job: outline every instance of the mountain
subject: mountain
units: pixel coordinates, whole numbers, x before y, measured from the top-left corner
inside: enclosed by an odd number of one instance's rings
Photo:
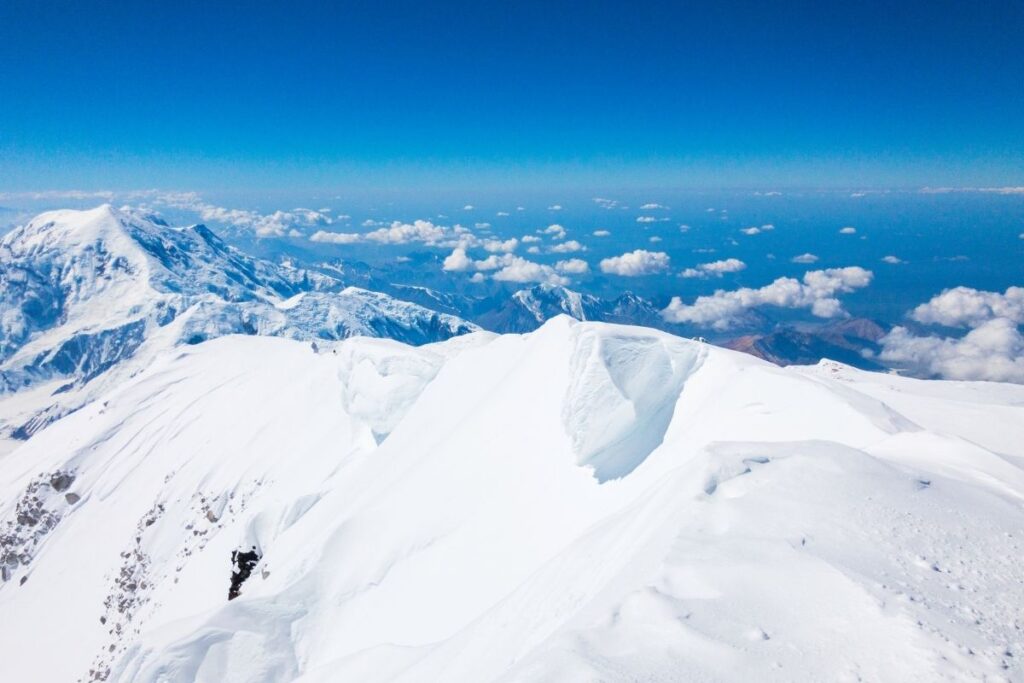
[[[0,679],[19,681],[280,681],[1017,680],[1024,677],[1020,611],[1024,596],[1019,567],[1024,535],[1024,386],[923,380],[860,371],[837,363],[783,369],[749,356],[644,328],[572,320],[561,315],[527,335],[472,334],[418,347],[363,336],[325,344],[318,354],[305,342],[261,336],[227,336],[165,354],[88,405],[41,430],[0,462],[0,607],[6,628],[0,641]]]
[[[477,302],[475,309],[468,316],[484,329],[501,333],[513,332],[518,333],[535,330],[549,319],[564,314],[581,321],[599,321],[648,326],[671,331],[679,330],[679,326],[666,323],[657,308],[650,302],[629,292],[611,300],[574,291],[562,286],[546,284],[539,284],[532,287],[514,292],[510,298],[495,302],[488,300]]]
[[[779,365],[811,365],[826,358],[867,370],[882,370],[886,368],[867,357],[864,352],[869,350],[877,354],[879,349],[877,342],[886,334],[886,330],[877,322],[861,318],[850,318],[801,328],[780,326],[768,333],[746,335],[718,342],[723,347],[743,352]]]
[[[434,342],[478,329],[457,317],[377,293],[351,287],[330,275],[252,258],[225,243],[203,225],[175,229],[154,216],[106,205],[87,211],[57,211],[44,213],[0,239],[0,406],[5,396],[39,387],[35,401],[1,413],[8,420],[0,425],[0,431],[23,436],[83,403],[66,397],[48,398],[75,390],[133,358],[133,371],[152,362],[153,355],[172,347],[236,333],[333,340],[354,336],[385,336],[416,344]]]

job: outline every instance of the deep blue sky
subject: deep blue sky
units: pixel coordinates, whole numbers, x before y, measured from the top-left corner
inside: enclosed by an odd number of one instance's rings
[[[0,190],[160,187],[201,190],[374,188],[603,187],[712,187],[1024,185],[1024,3],[1017,1],[856,3],[432,2],[117,3],[4,0],[0,4]]]

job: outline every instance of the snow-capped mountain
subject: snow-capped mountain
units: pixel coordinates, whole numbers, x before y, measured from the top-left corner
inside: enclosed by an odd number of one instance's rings
[[[652,302],[627,292],[611,300],[574,291],[563,286],[547,284],[539,284],[532,287],[514,292],[511,297],[496,304],[489,302],[477,303],[476,313],[469,316],[484,329],[500,333],[513,332],[520,333],[534,330],[553,317],[564,314],[581,321],[602,321],[646,326],[675,331],[681,326],[666,323],[658,309]]]
[[[353,338],[313,351],[307,342],[231,335],[164,355],[96,401],[42,430],[0,462],[0,612],[9,626],[0,640],[0,679],[23,681],[255,681],[1016,680],[1024,676],[1021,558],[1024,547],[1024,386],[915,380],[828,364],[783,369],[746,355],[644,328],[577,322],[561,315],[526,336],[477,333],[415,348],[383,339]]]
[[[235,333],[272,335],[300,339],[338,339],[354,336],[387,336],[414,344],[437,341],[478,329],[461,319],[376,293],[350,287],[328,275],[251,258],[226,244],[203,225],[175,229],[155,217],[106,205],[87,211],[56,211],[43,214],[0,239],[0,397],[46,385],[40,396],[74,390],[129,359],[135,359],[135,369],[150,363],[155,353],[177,345]],[[53,416],[74,408],[62,398],[32,403],[13,412],[17,420],[0,425],[0,431],[30,432]]]

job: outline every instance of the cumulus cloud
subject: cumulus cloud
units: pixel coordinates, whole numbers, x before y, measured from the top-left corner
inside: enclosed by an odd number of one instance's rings
[[[636,218],[637,223],[647,224],[659,222],[667,222],[669,219],[666,217],[659,217],[643,215]]]
[[[897,265],[905,263],[902,259],[893,255],[887,255],[881,258],[882,262],[893,265]]]
[[[842,227],[839,231],[840,234],[856,234],[857,231],[855,227],[849,226],[845,226],[847,227]]]
[[[669,206],[665,206],[658,203],[647,203],[640,206],[640,210],[668,210]]]
[[[745,314],[751,309],[763,306],[773,306],[783,308],[807,308],[817,317],[830,318],[846,314],[835,295],[842,293],[848,293],[870,284],[873,273],[857,266],[806,272],[802,280],[784,277],[758,289],[746,288],[731,291],[719,290],[711,295],[698,297],[693,304],[684,304],[680,297],[674,297],[662,314],[666,321],[678,323],[691,323],[708,326],[720,330],[728,329],[742,320]]]
[[[551,253],[571,253],[587,249],[582,244],[575,240],[568,240],[550,248]]]
[[[460,272],[470,270],[474,267],[474,262],[467,254],[466,250],[462,248],[455,248],[449,256],[444,259],[442,266],[444,271]]]
[[[685,278],[705,278],[711,276],[721,277],[726,273],[732,273],[741,271],[746,268],[746,264],[741,260],[734,258],[720,260],[701,264],[693,268],[687,268],[679,274]]]
[[[936,324],[948,327],[978,327],[989,321],[999,318],[1006,319],[1016,325],[1024,324],[1024,287],[1010,287],[1003,293],[986,291],[960,286],[944,291],[927,302],[916,307],[911,313],[911,317],[918,322],[926,324]]]
[[[436,243],[444,238],[446,234],[445,229],[429,221],[420,219],[410,223],[403,223],[399,221],[394,221],[388,226],[365,234],[365,239],[386,244],[403,244],[414,242]]]
[[[592,235],[598,237],[606,237],[611,235],[610,231],[602,229],[593,231]],[[1021,236],[1024,237],[1024,235]]]
[[[641,276],[664,271],[669,267],[669,256],[663,252],[654,252],[638,249],[618,256],[604,259],[600,261],[600,269],[604,273],[630,277]]]
[[[498,281],[519,282],[517,283],[534,282],[561,285],[569,284],[569,279],[558,274],[552,267],[527,260],[513,255],[508,261],[504,267],[493,275],[493,279]]]
[[[897,327],[879,341],[882,347],[879,357],[885,363],[916,375],[961,380],[982,380],[1024,383],[1024,340],[1016,324],[1007,318],[996,318],[980,324],[961,338],[953,338],[934,336],[916,336],[903,327]]]
[[[559,240],[566,238],[566,231],[564,227],[558,224],[551,224],[541,232],[552,236],[552,239]]]
[[[654,235],[656,236],[652,236],[649,238],[649,242],[653,243],[657,243],[662,241],[662,239],[660,236]]]
[[[526,235],[521,238],[522,243],[526,243],[537,242],[541,241],[541,238],[534,235]]]
[[[792,263],[803,264],[811,264],[816,263],[819,259],[816,255],[809,253],[805,253],[796,256],[791,259]]]
[[[509,253],[515,251],[519,243],[518,239],[512,238],[507,240],[488,239],[481,242],[481,246],[488,252],[498,252]]]
[[[316,242],[334,244],[349,244],[357,242],[361,240],[361,236],[357,233],[339,233],[320,230],[309,237],[311,241]]]
[[[750,235],[751,236],[759,234],[762,232],[761,228],[754,226],[746,228],[742,229],[741,228],[740,232],[746,235]]]
[[[548,210],[553,211],[560,211],[564,208],[559,204],[553,204],[555,205],[547,206]]]
[[[507,212],[503,211],[496,212],[496,216],[501,217],[507,217],[511,215]]]
[[[606,209],[613,209],[619,207],[619,201],[612,199],[596,197],[592,200],[600,207]]]
[[[203,222],[212,222],[250,231],[259,237],[273,237],[294,236],[304,228],[330,226],[334,221],[328,212],[302,208],[298,208],[287,211],[279,210],[268,214],[246,209],[234,209],[218,206],[205,201],[195,192],[169,192],[147,191],[133,194],[134,198],[148,198],[157,204],[196,213]]]
[[[581,274],[589,271],[589,265],[585,260],[577,258],[558,261],[555,265],[556,270],[563,273],[574,274]]]
[[[474,206],[470,204],[466,204],[465,206],[464,204],[463,210],[467,211],[471,211],[475,208]]]

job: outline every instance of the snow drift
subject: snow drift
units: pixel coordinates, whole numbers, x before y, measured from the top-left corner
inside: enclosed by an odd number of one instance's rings
[[[325,344],[318,352],[288,339],[230,336],[175,350],[98,400],[42,430],[0,463],[0,612],[8,626],[0,643],[0,675],[4,680],[217,681],[863,680],[1014,679],[1024,676],[1022,549],[1024,525],[1024,386],[924,381],[863,372],[831,363],[785,370],[741,354],[641,328],[572,321],[563,315],[528,335],[473,334],[419,347],[361,337]],[[255,562],[240,583],[241,553]],[[239,596],[228,601],[234,574]]]

